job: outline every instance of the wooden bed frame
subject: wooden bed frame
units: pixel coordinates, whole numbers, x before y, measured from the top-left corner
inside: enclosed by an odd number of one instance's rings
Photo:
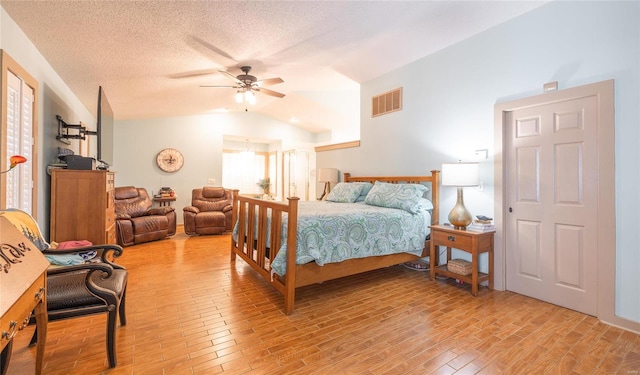
[[[234,263],[237,255],[246,262],[268,282],[284,295],[284,310],[287,315],[293,313],[296,288],[403,263],[422,257],[429,256],[430,242],[426,240],[422,254],[418,256],[407,253],[402,253],[347,260],[339,263],[330,263],[320,267],[314,262],[296,265],[296,251],[287,251],[287,259],[286,274],[282,277],[274,273],[272,274],[269,266],[275,257],[280,246],[281,238],[282,218],[284,214],[288,215],[287,242],[287,249],[296,249],[296,234],[299,197],[287,197],[288,202],[280,202],[260,199],[241,195],[235,189],[233,203],[233,224],[238,221],[253,223],[257,221],[257,226],[238,226],[237,242],[231,239],[231,262]],[[430,183],[430,198],[434,207],[431,216],[431,226],[439,223],[439,201],[440,171],[432,170],[430,176],[366,177],[353,177],[348,173],[344,173],[344,182],[372,182],[379,181],[393,183]],[[267,244],[267,211],[271,210],[270,240]],[[256,238],[258,240],[247,243],[246,239]]]

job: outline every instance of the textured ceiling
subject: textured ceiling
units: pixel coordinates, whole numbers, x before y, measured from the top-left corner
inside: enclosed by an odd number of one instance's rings
[[[103,85],[118,120],[167,117],[209,113],[222,108],[233,111],[244,111],[246,106],[235,103],[233,88],[202,88],[201,85],[231,85],[234,81],[217,71],[224,68],[234,75],[240,74],[239,66],[250,65],[258,79],[281,77],[285,82],[267,88],[286,94],[280,99],[258,93],[258,104],[247,109],[284,121],[294,117],[300,121],[297,125],[317,133],[346,126],[359,126],[359,109],[356,101],[360,84],[425,56],[542,5],[544,1],[169,1],[24,1],[0,0],[2,6],[90,111],[95,112],[98,85]]]

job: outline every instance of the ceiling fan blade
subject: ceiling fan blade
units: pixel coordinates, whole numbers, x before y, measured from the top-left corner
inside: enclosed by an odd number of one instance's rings
[[[261,80],[256,81],[255,83],[259,86],[266,86],[278,84],[285,82],[279,77],[275,78],[272,78]]]
[[[219,70],[219,72],[225,75],[234,80],[237,84],[242,86],[243,88],[245,85],[245,83],[241,81],[235,76],[225,70]]]
[[[196,42],[194,46],[200,45],[211,51],[217,55],[218,55],[235,62],[236,60],[230,55],[224,51],[199,37],[192,35],[191,38],[192,41]]]
[[[200,87],[205,88],[229,88],[240,89],[243,88],[239,86],[223,85],[200,85]]]
[[[264,88],[256,88],[255,90],[270,96],[281,98],[285,96],[286,95],[275,91]]]
[[[189,78],[196,77],[213,74],[217,73],[218,69],[203,69],[205,70],[201,70],[188,72],[173,74],[168,76],[169,78],[176,79]]]

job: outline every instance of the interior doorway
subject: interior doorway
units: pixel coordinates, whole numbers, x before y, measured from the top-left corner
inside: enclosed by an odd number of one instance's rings
[[[506,289],[591,315],[597,315],[597,224],[598,208],[597,185],[598,178],[597,128],[604,125],[597,123],[597,98],[592,96],[539,104],[505,112],[505,165],[507,213],[505,217],[506,269]]]
[[[499,104],[495,106],[495,142],[497,151],[495,161],[496,283],[496,288],[510,290],[518,281],[510,277],[515,274],[531,284],[538,284],[538,292],[532,292],[525,287],[519,292],[563,306],[567,303],[556,290],[549,293],[545,288],[549,285],[563,289],[573,289],[579,297],[583,287],[595,296],[594,309],[591,313],[603,321],[637,330],[638,324],[615,316],[615,210],[614,131],[614,81],[610,80]],[[583,139],[563,140],[542,140],[540,147],[534,143],[519,143],[515,139],[535,138],[544,132],[569,133],[585,132],[578,128],[587,126],[585,121],[591,121],[592,134]],[[580,208],[584,205],[592,205],[595,214],[581,222],[570,222],[567,217],[587,215],[578,211],[567,213],[567,208]],[[580,164],[587,159],[594,164],[595,171],[585,172]],[[584,241],[595,241],[595,245],[590,251]],[[543,123],[543,116],[550,117],[548,128]],[[594,111],[583,109],[584,105],[595,105]],[[580,270],[571,267],[580,261]],[[573,124],[573,130],[562,128]],[[568,103],[575,108],[563,108]],[[565,307],[579,309],[573,304]],[[574,168],[570,171],[566,170],[571,164]]]

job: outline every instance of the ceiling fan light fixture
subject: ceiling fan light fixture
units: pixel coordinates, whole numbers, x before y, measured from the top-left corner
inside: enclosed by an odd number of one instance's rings
[[[285,82],[279,77],[265,79],[260,81],[254,76],[248,74],[251,69],[251,66],[242,66],[241,69],[245,74],[234,76],[225,70],[219,70],[219,72],[232,79],[235,81],[235,85],[219,86],[221,85],[211,86],[200,86],[203,87],[215,87],[232,88],[236,89],[235,101],[239,104],[247,103],[255,106],[257,99],[255,92],[260,92],[266,95],[281,98],[285,96],[284,94],[264,88],[261,86],[281,83]]]
[[[246,90],[248,91],[245,91],[245,99],[249,104],[254,105],[256,104],[256,97],[254,93],[250,90]]]

